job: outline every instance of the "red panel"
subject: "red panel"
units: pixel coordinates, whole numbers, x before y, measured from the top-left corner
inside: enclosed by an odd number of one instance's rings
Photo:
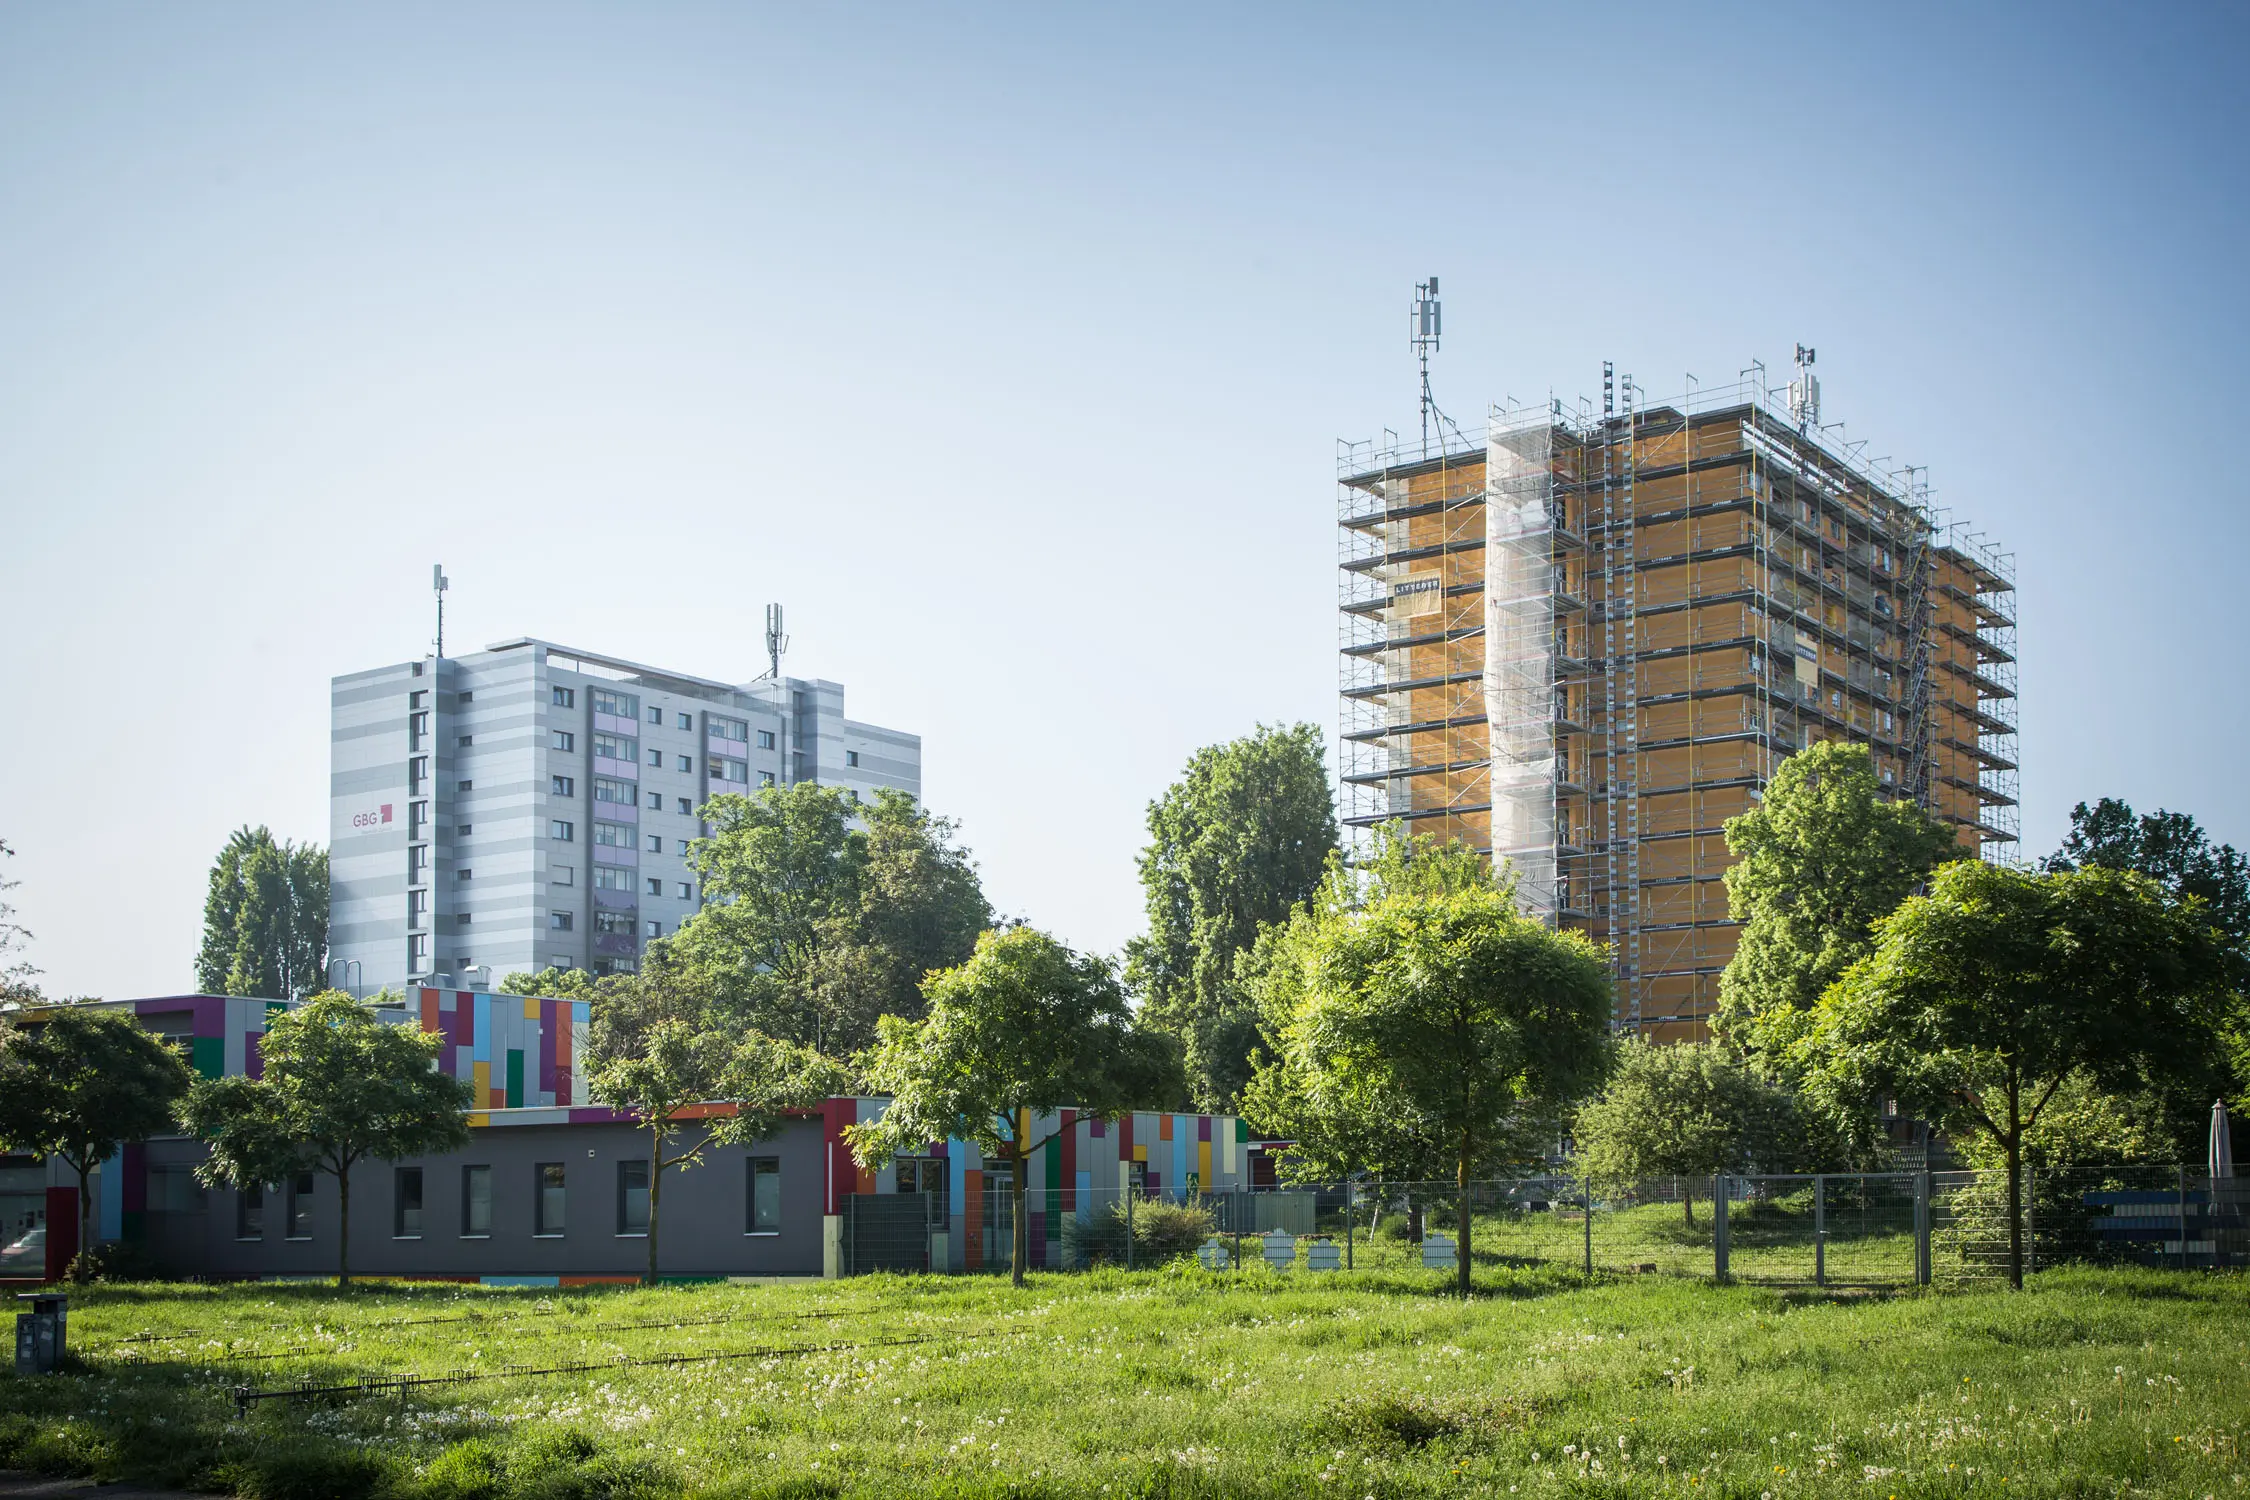
[[[70,1261],[77,1255],[79,1228],[78,1194],[75,1187],[59,1187],[49,1186],[45,1195],[47,1226],[44,1275],[48,1281],[62,1281]]]

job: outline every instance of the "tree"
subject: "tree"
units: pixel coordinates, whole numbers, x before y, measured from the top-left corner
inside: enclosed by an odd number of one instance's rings
[[[472,1102],[471,1087],[437,1070],[438,1035],[378,1020],[372,1009],[340,990],[329,990],[271,1018],[261,1044],[262,1076],[196,1080],[178,1114],[185,1129],[209,1143],[210,1155],[197,1172],[202,1182],[242,1189],[279,1181],[301,1172],[320,1172],[336,1178],[340,1213],[338,1257],[339,1286],[350,1285],[349,1256],[351,1169],[363,1159],[387,1160],[457,1149],[470,1139],[464,1115]]]
[[[1127,945],[1125,980],[1140,1002],[1142,1023],[1176,1038],[1183,1052],[1192,1099],[1198,1109],[1232,1111],[1252,1071],[1250,1058],[1259,1036],[1257,1009],[1236,980],[1236,963],[1253,948],[1262,927],[1286,921],[1292,909],[1312,896],[1338,843],[1320,730],[1308,723],[1287,727],[1261,725],[1248,737],[1196,751],[1182,775],[1147,811],[1150,842],[1138,857],[1149,931]]]
[[[2202,900],[2207,920],[2224,932],[2238,953],[2250,953],[2250,859],[2230,845],[2214,844],[2192,815],[2162,810],[2137,817],[2129,803],[2104,797],[2091,806],[2081,801],[2072,808],[2072,827],[2057,852],[2043,863],[2046,870],[2064,872],[2087,868],[2137,871],[2149,876],[2175,901],[2193,897]]]
[[[540,971],[510,971],[493,987],[497,993],[554,998],[592,1000],[597,990],[597,979],[587,971],[579,969],[566,970],[552,966]]]
[[[1659,1176],[1693,1177],[1746,1171],[1755,1163],[1773,1167],[1795,1122],[1794,1098],[1712,1044],[1657,1046],[1636,1038],[1620,1050],[1617,1067],[1602,1092],[1578,1110],[1574,1129],[1579,1169],[1591,1181],[1627,1184]],[[1685,1223],[1693,1227],[1692,1191],[1682,1190]]]
[[[1005,1164],[1014,1218],[1012,1280],[1021,1287],[1029,1251],[1025,1176],[1028,1157],[1055,1133],[1038,1134],[1037,1114],[1072,1103],[1085,1115],[1105,1119],[1158,1104],[1178,1081],[1177,1060],[1164,1039],[1135,1032],[1120,988],[1105,959],[1077,954],[1035,928],[1017,927],[984,934],[967,963],[930,975],[923,986],[929,1010],[920,1022],[892,1015],[881,1019],[877,1043],[862,1060],[868,1086],[892,1100],[880,1118],[846,1127],[847,1139],[861,1164],[875,1168],[931,1142],[958,1139],[975,1143],[988,1163]]]
[[[2171,903],[2145,875],[2100,869],[2034,874],[1965,860],[1939,870],[1928,895],[1911,898],[1877,925],[1876,946],[1824,999],[1800,1048],[1811,1087],[1835,1108],[1866,1111],[1886,1096],[1948,1128],[1985,1133],[2006,1162],[2011,1285],[2022,1285],[2021,1178],[2025,1141],[2066,1082],[2081,1074],[2105,1089],[2127,1092],[2216,1048],[2230,968],[2224,937],[2204,918],[2201,902]]]
[[[81,1253],[92,1249],[90,1177],[95,1167],[128,1144],[168,1130],[174,1104],[188,1086],[191,1070],[177,1050],[143,1029],[132,1015],[70,1006],[50,1011],[29,1025],[0,1023],[0,1150],[61,1159],[77,1177]]]
[[[631,1052],[597,1066],[589,1081],[594,1097],[635,1117],[650,1133],[646,1285],[658,1280],[662,1184],[666,1171],[700,1166],[707,1146],[716,1140],[745,1144],[777,1134],[789,1110],[811,1109],[846,1085],[844,1069],[809,1049],[753,1034],[738,1041],[672,1016],[657,1020],[635,1037]],[[712,1102],[731,1106],[733,1112],[690,1124],[689,1113]],[[684,1125],[697,1133],[684,1150],[667,1150]]]
[[[1872,947],[1871,926],[1913,892],[1957,846],[1948,826],[1909,802],[1885,801],[1868,747],[1825,741],[1791,756],[1778,766],[1758,805],[1725,823],[1725,837],[1736,862],[1724,874],[1731,916],[1743,925],[1735,954],[1721,976],[1715,1031],[1731,1046],[1768,1060],[1783,1054],[1794,1031],[1831,984]]]
[[[327,853],[317,846],[277,842],[267,827],[243,827],[228,837],[209,876],[203,942],[196,961],[196,983],[201,993],[296,1000],[325,988],[330,885]]]
[[[702,812],[715,833],[690,845],[689,861],[701,878],[708,905],[684,925],[677,942],[683,956],[705,968],[730,1022],[837,1054],[872,1042],[878,1015],[921,1013],[920,981],[927,972],[963,962],[992,917],[968,853],[953,842],[955,825],[920,809],[906,794],[885,788],[870,802],[856,802],[841,789],[804,784],[715,798]]]
[[[33,935],[17,922],[15,908],[4,899],[5,893],[21,883],[0,878],[0,1010],[38,1003],[40,995],[35,979],[40,971],[26,960],[18,959],[11,962],[8,956],[26,947]],[[0,839],[0,857],[12,858],[16,852]]]
[[[1470,1181],[1475,1165],[1502,1146],[1525,1107],[1569,1102],[1600,1082],[1607,1063],[1611,991],[1605,958],[1581,933],[1551,931],[1518,911],[1511,897],[1498,889],[1391,896],[1321,930],[1309,963],[1307,995],[1281,1041],[1314,1106],[1325,1115],[1369,1114],[1403,1100],[1419,1110],[1452,1149],[1461,1237],[1457,1286],[1467,1296],[1471,1250]]]

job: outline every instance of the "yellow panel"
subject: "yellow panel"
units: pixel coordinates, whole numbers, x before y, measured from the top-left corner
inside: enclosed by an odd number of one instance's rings
[[[538,1021],[541,1014],[539,1000],[535,997],[526,996],[523,1000],[524,1010],[524,1019]]]

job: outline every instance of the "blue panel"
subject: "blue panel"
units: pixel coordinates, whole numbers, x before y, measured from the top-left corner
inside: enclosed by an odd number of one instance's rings
[[[1077,1171],[1075,1177],[1077,1216],[1081,1223],[1090,1222],[1093,1209],[1092,1200],[1092,1174],[1087,1171]]]
[[[97,1204],[96,1240],[100,1241],[115,1240],[122,1236],[122,1206],[124,1174],[121,1150],[100,1164],[96,1186]]]
[[[544,1276],[533,1275],[521,1276],[488,1276],[479,1277],[479,1284],[486,1286],[504,1287],[557,1288],[561,1285],[559,1276],[550,1275]]]

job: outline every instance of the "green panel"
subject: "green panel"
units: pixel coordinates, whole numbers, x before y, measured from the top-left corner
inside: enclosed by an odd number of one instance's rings
[[[1054,1208],[1060,1201],[1062,1155],[1059,1136],[1047,1140],[1041,1148],[1044,1158],[1045,1187],[1050,1195],[1045,1211],[1058,1211]]]
[[[1235,1140],[1238,1144],[1245,1143],[1250,1139],[1246,1122],[1238,1116],[1235,1121]]]
[[[505,1106],[511,1108],[523,1107],[524,1054],[520,1049],[510,1049],[507,1053]]]
[[[223,1038],[209,1037],[195,1037],[192,1043],[191,1059],[192,1065],[199,1076],[212,1079],[220,1078],[224,1075],[225,1045]]]

